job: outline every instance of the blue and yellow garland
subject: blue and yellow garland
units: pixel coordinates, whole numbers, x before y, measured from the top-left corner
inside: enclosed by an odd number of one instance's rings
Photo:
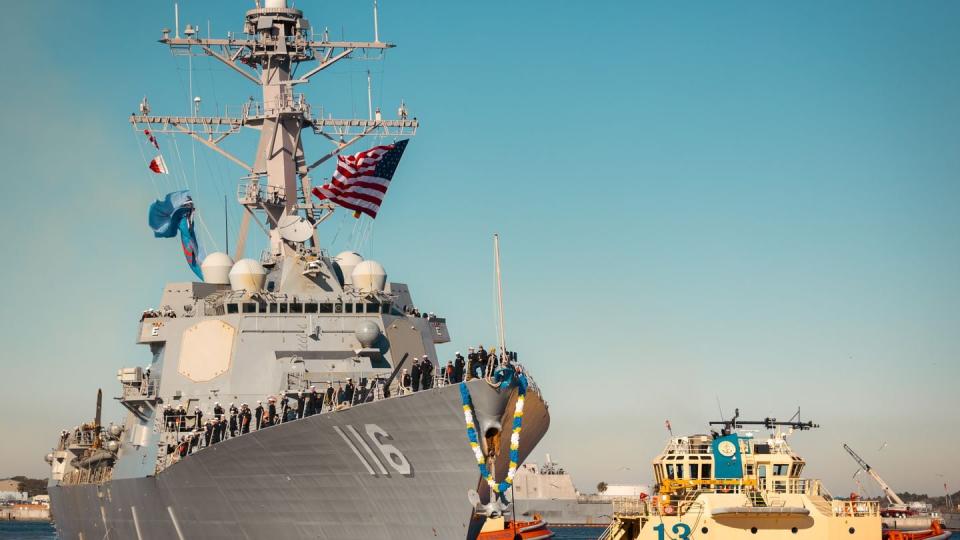
[[[460,389],[469,442],[477,461],[481,476],[495,493],[504,493],[509,489],[513,482],[518,465],[519,457],[519,441],[522,428],[522,422],[526,385],[521,383],[518,387],[518,395],[515,407],[510,443],[510,461],[509,468],[506,478],[503,482],[497,483],[486,464],[480,445],[473,414],[471,398],[465,382],[460,382]]]

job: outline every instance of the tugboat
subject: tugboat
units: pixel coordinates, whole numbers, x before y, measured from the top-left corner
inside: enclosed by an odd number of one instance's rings
[[[759,421],[740,420],[738,409],[732,419],[710,422],[719,432],[671,438],[666,447],[653,461],[656,490],[653,496],[614,501],[614,520],[601,537],[605,540],[664,540],[774,538],[805,538],[821,540],[850,539],[878,540],[882,534],[879,504],[875,502],[833,499],[819,480],[801,477],[806,461],[794,452],[787,440],[795,431],[806,431],[820,426],[810,422],[800,422],[799,412],[785,423],[769,417]],[[768,437],[759,437],[757,431],[749,426],[769,431]]]
[[[930,506],[916,503],[907,504],[897,494],[880,476],[875,470],[848,445],[844,443],[843,447],[857,463],[861,467],[854,476],[862,470],[871,476],[880,487],[888,501],[888,505],[880,511],[882,517],[883,535],[883,540],[941,540],[950,537],[951,533],[943,530],[942,518],[931,510]]]
[[[66,540],[227,538],[260,539],[476,539],[486,520],[501,517],[507,508],[506,494],[517,468],[547,431],[550,417],[538,386],[514,353],[507,354],[501,325],[499,354],[486,354],[453,379],[442,371],[435,345],[451,341],[446,320],[416,305],[407,284],[388,280],[384,266],[349,250],[332,257],[322,246],[317,226],[343,208],[356,218],[375,218],[407,144],[420,125],[402,102],[393,120],[378,110],[365,119],[338,118],[297,92],[335,63],[353,58],[376,60],[395,46],[379,39],[375,1],[373,41],[334,41],[285,0],[256,0],[240,21],[243,30],[219,39],[201,35],[194,24],[160,31],[160,42],[178,56],[203,56],[226,67],[258,92],[232,116],[201,115],[200,100],[188,116],[156,116],[145,98],[130,120],[153,158],[143,164],[155,175],[170,173],[157,137],[162,133],[190,137],[244,170],[235,193],[243,215],[233,253],[217,252],[204,256],[193,229],[194,202],[187,190],[168,193],[149,208],[153,236],[171,238],[179,233],[188,264],[198,279],[166,283],[158,306],[130,319],[148,366],[120,369],[118,401],[128,412],[121,422],[102,428],[99,411],[94,422],[61,432],[57,446],[45,457],[50,466],[49,492],[59,538]],[[220,144],[243,131],[255,134],[258,148],[247,162]],[[306,158],[303,139],[315,134],[333,146],[315,162]],[[247,257],[249,230],[263,230],[263,252]],[[371,137],[378,145],[349,155],[345,150]],[[322,182],[311,182],[328,160],[337,165]]]

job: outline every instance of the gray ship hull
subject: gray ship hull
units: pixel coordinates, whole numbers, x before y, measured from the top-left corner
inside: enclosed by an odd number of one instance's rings
[[[60,538],[85,540],[131,538],[136,540],[211,538],[250,539],[374,539],[475,538],[484,519],[475,517],[467,492],[482,488],[475,459],[467,440],[459,389],[452,386],[366,404],[341,411],[313,416],[230,439],[185,458],[154,477],[113,480],[100,485],[50,486],[53,513]],[[535,391],[527,393],[521,441],[521,459],[525,458],[545,433],[550,421],[546,406]],[[508,453],[509,437],[502,437],[501,458]],[[471,394],[481,390],[483,381],[470,382]],[[514,412],[511,404],[504,416]]]
[[[573,499],[515,499],[514,506],[518,518],[523,520],[530,519],[535,515],[539,515],[550,524],[554,525],[575,526],[601,526],[605,527],[610,524],[613,513],[613,504],[609,502],[594,502],[586,503]]]

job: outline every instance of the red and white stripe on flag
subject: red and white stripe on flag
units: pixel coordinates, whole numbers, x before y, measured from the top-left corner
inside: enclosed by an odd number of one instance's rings
[[[403,140],[391,145],[377,146],[352,155],[338,155],[336,170],[330,182],[313,189],[313,194],[322,200],[328,200],[358,213],[365,213],[372,218],[376,217],[398,164],[407,144],[408,140]]]
[[[150,162],[149,167],[154,173],[161,174],[169,174],[169,171],[166,165],[162,155],[158,155]]]

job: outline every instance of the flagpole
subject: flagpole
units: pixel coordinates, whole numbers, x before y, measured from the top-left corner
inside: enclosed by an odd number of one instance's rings
[[[499,343],[501,355],[505,355],[505,340],[504,317],[501,274],[500,259],[499,235],[494,233],[495,266],[497,284],[498,306],[499,332]]]
[[[225,235],[225,248],[224,252],[229,254],[229,229],[227,209],[227,197],[228,196],[224,195],[224,213]]]

